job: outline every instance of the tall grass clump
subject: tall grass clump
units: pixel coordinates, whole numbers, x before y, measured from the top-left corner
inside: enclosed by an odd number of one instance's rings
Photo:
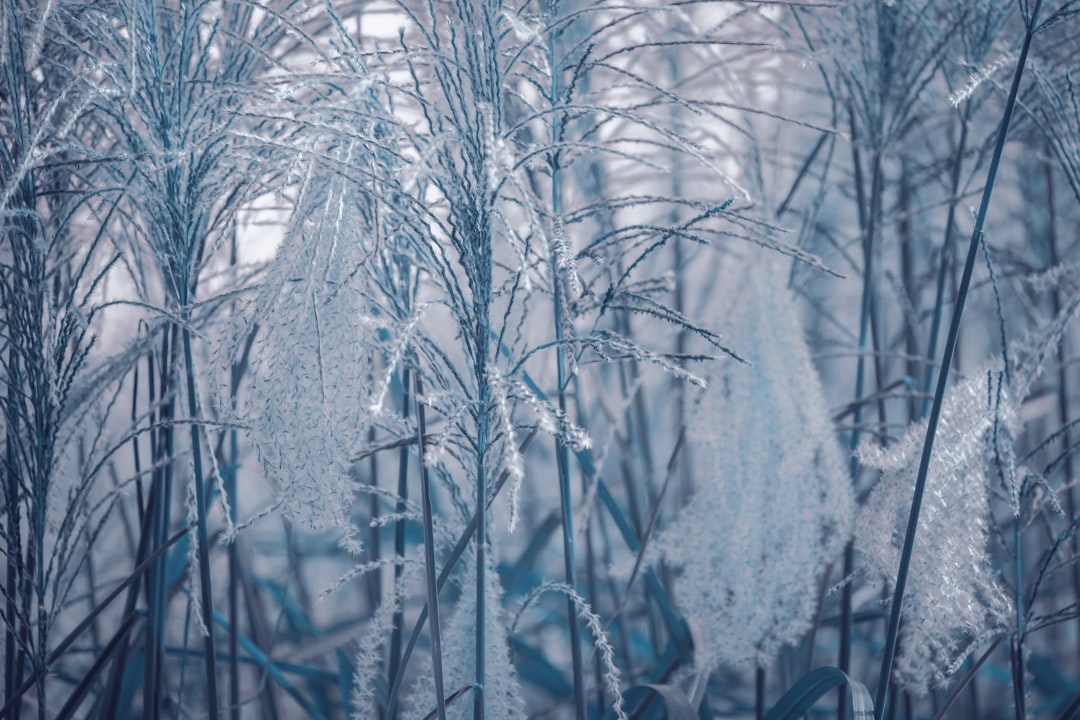
[[[706,224],[724,208],[705,208],[676,231],[640,224],[612,229],[580,252],[574,244],[575,227],[596,224],[619,209],[676,203],[682,199],[626,196],[582,204],[565,203],[560,195],[576,163],[607,154],[630,168],[641,164],[621,146],[661,144],[665,153],[689,153],[694,144],[662,129],[639,106],[615,104],[618,92],[585,94],[586,78],[606,72],[642,84],[606,58],[590,59],[610,30],[630,18],[617,9],[560,7],[545,17],[529,6],[453,4],[445,15],[423,6],[400,5],[401,33],[396,37],[354,40],[344,15],[330,18],[337,38],[322,70],[283,87],[282,97],[319,101],[301,120],[319,126],[318,143],[295,148],[304,203],[271,272],[267,299],[254,304],[262,336],[286,358],[308,346],[314,373],[296,374],[279,358],[253,368],[257,390],[254,425],[265,428],[263,461],[291,492],[311,491],[313,470],[322,483],[343,475],[318,457],[340,458],[348,442],[356,459],[399,447],[397,488],[362,482],[358,489],[393,501],[393,511],[373,521],[396,527],[394,588],[379,616],[392,623],[388,642],[371,644],[366,653],[386,652],[387,699],[362,691],[360,701],[396,709],[419,627],[404,633],[406,583],[419,558],[401,539],[410,523],[434,521],[435,552],[424,563],[427,582],[441,587],[469,542],[474,585],[467,623],[455,605],[447,641],[460,644],[464,628],[472,627],[472,708],[482,713],[488,672],[509,673],[507,648],[489,651],[488,618],[502,615],[491,585],[491,512],[505,512],[511,531],[520,515],[525,471],[523,448],[537,427],[555,438],[564,542],[563,574],[573,582],[575,567],[569,452],[585,452],[589,436],[569,418],[569,379],[581,362],[597,359],[648,362],[682,373],[674,362],[603,326],[605,314],[637,312],[694,332],[688,320],[656,301],[665,285],[635,275],[674,236]],[[325,280],[324,269],[301,277],[300,273],[339,258],[342,277],[325,301],[288,286]],[[417,516],[411,488],[415,462],[432,475],[432,509]],[[280,396],[305,398],[311,410],[285,412],[301,421],[286,438],[272,406]],[[294,303],[300,294],[312,342],[296,345],[299,317],[268,310]],[[330,298],[352,306],[356,324],[333,322]],[[569,633],[572,675],[584,678],[577,631]],[[556,40],[572,30],[592,41],[572,44],[568,60]],[[343,508],[338,491],[319,484],[318,501]],[[408,707],[441,709],[439,697],[417,697],[414,689]],[[421,410],[434,418],[432,433],[418,433],[415,424]],[[359,346],[348,362],[341,364],[338,340]],[[412,375],[423,380],[416,413],[411,409]],[[574,682],[577,710],[585,713],[583,678]],[[633,135],[604,137],[611,124],[625,124]],[[371,673],[382,665],[365,654],[357,665]],[[377,557],[347,575],[377,572]],[[488,506],[506,484],[508,505]],[[356,95],[340,94],[338,83],[356,83]],[[453,679],[460,680],[460,650],[454,652]],[[310,392],[291,393],[295,382],[309,383]],[[567,622],[576,625],[577,609],[568,604]],[[325,194],[324,175],[340,190]],[[591,38],[578,23],[597,23]],[[360,687],[372,688],[371,679],[357,674]],[[551,377],[549,356],[563,369]],[[715,348],[718,336],[699,331]],[[375,348],[369,368],[362,356]],[[308,256],[317,247],[326,261]]]
[[[4,696],[1,714],[6,717],[52,717],[63,705],[64,695],[56,696],[58,674],[77,675],[94,667],[61,652],[86,628],[78,623],[79,614],[96,605],[93,592],[87,597],[82,585],[101,569],[102,558],[96,553],[115,509],[119,489],[133,480],[116,478],[112,457],[128,429],[116,414],[122,380],[135,355],[121,347],[95,348],[105,317],[116,318],[101,296],[104,280],[118,259],[107,241],[99,218],[113,211],[122,192],[102,174],[98,148],[81,135],[81,122],[91,104],[109,95],[71,38],[82,22],[85,9],[68,2],[37,9],[6,1],[0,9],[0,110],[2,121],[0,204],[0,351],[4,376],[0,407],[3,442],[3,518],[0,527],[6,570],[3,594]],[[110,487],[99,487],[108,473],[117,481]]]
[[[659,2],[600,0],[274,0],[0,1],[0,534],[3,677],[0,717],[460,718],[857,717],[1069,718],[1080,705],[1075,400],[1078,118],[1075,76],[1075,1]]]
[[[163,550],[177,527],[177,510],[186,506],[181,524],[191,528],[185,543],[191,564],[191,586],[187,596],[197,633],[202,637],[206,708],[216,718],[221,700],[218,694],[209,502],[216,497],[229,514],[220,476],[214,469],[200,380],[203,370],[196,365],[198,336],[222,303],[199,285],[234,232],[238,210],[263,190],[265,148],[245,146],[237,132],[246,109],[256,104],[267,89],[262,74],[275,63],[269,57],[284,28],[272,11],[243,5],[206,2],[181,5],[134,0],[88,10],[80,28],[87,54],[95,59],[96,75],[109,91],[93,108],[100,152],[110,157],[103,167],[124,192],[119,212],[107,217],[107,231],[124,259],[127,275],[156,346],[147,380],[152,471],[145,488],[139,487],[140,551],[137,561],[152,558],[145,585],[148,624],[145,633],[142,709],[147,717],[158,717],[171,692],[184,693],[184,682],[174,688],[165,674],[170,643],[188,644],[188,631],[174,638],[169,631],[176,577]],[[176,432],[185,428],[186,447]]]

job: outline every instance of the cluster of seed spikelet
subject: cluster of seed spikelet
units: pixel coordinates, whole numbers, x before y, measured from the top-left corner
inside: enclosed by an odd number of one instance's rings
[[[331,188],[322,193],[310,191],[315,221],[301,220],[284,242],[255,301],[253,322],[259,327],[259,352],[253,353],[251,393],[248,404],[253,439],[267,477],[279,487],[278,507],[287,515],[314,528],[348,527],[341,513],[351,504],[354,490],[349,475],[349,454],[365,424],[365,387],[370,385],[371,365],[365,355],[374,344],[354,269],[364,261],[363,248],[338,236],[345,222],[342,197]]]

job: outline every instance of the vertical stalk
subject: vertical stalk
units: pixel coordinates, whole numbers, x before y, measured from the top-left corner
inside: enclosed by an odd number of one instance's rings
[[[576,578],[572,498],[570,486],[568,449],[563,438],[556,436],[556,455],[561,507],[564,572],[566,584],[577,591]],[[563,313],[563,281],[558,269],[558,258],[552,256],[556,366],[557,372],[557,400],[560,413],[565,418],[567,409],[566,396],[567,378],[564,340],[565,336]],[[567,610],[571,649],[575,706],[577,720],[586,720],[587,714],[584,669],[577,612],[571,599],[567,597]],[[558,115],[553,113],[551,120],[551,174],[552,216],[555,223],[561,223],[560,180],[559,168],[560,154],[557,148],[560,138]],[[557,31],[551,30],[548,36],[549,65],[551,74],[550,105],[554,110],[560,103],[556,49]],[[552,0],[549,5],[551,16],[555,17],[557,10],[557,0]],[[565,248],[554,247],[553,254],[570,251]]]
[[[921,457],[896,581],[877,692],[878,720],[887,717],[890,685],[906,584],[937,426],[939,421],[950,368],[956,348],[961,319],[979,246],[983,239],[983,229],[1004,146],[1031,42],[1034,34],[1042,0],[1036,0],[1031,16],[1028,20],[1025,35],[1000,126],[983,193],[972,234],[941,363]]]
[[[1022,579],[1023,558],[1022,553],[1022,524],[1019,517],[1014,520],[1015,571],[1016,575],[1014,599],[1015,604],[1016,632],[1012,645],[1012,662],[1014,701],[1014,708],[1016,720],[1025,720],[1027,716],[1025,698],[1026,693],[1025,684],[1025,669],[1023,645],[1025,637],[1024,606],[1024,593]]]
[[[157,389],[159,409],[151,416],[161,424],[160,435],[156,440],[151,434],[152,452],[155,468],[152,478],[151,530],[152,536],[150,555],[163,546],[168,537],[172,491],[173,418],[173,349],[175,345],[175,327],[171,327],[162,332],[161,367]],[[148,575],[148,629],[145,673],[144,678],[144,711],[151,720],[159,717],[164,651],[164,633],[168,602],[166,585],[167,555],[163,553],[154,563]],[[154,397],[154,375],[151,371],[149,378],[151,398]]]
[[[18,402],[19,372],[18,358],[14,347],[8,345],[8,369],[9,373],[6,406],[8,415],[5,419],[6,437],[5,503],[7,510],[6,592],[5,619],[5,706],[12,706],[13,720],[18,720],[22,703],[12,704],[22,683],[22,652],[18,652],[19,644],[14,631],[18,626],[18,610],[16,602],[22,573],[19,564],[21,560],[21,512],[19,482],[16,461],[16,449],[19,445],[18,438],[19,417],[15,407]]]
[[[870,336],[876,288],[873,267],[872,243],[869,236],[861,154],[853,141],[852,151],[860,232],[865,236],[862,244],[864,253],[863,284],[861,302],[855,389],[856,402],[853,415],[853,427],[849,443],[850,457],[849,472],[853,486],[857,484],[860,468],[855,451],[859,444],[864,403],[866,366],[866,348]],[[852,593],[851,583],[845,582],[841,593],[840,645],[838,663],[841,670],[846,674],[850,672],[851,647],[853,626]],[[845,547],[843,559],[843,577],[848,579],[855,570],[853,541],[849,541]],[[846,686],[838,688],[838,701],[837,714],[838,720],[846,720],[848,713],[848,702]],[[849,120],[853,139],[857,137],[854,113],[849,106]]]
[[[395,524],[394,547],[395,556],[398,560],[394,566],[394,588],[398,587],[402,579],[404,569],[402,564],[405,554],[405,521],[403,517],[408,497],[408,471],[409,455],[407,446],[399,451],[399,461],[397,491],[398,500],[396,509],[399,515]],[[393,615],[388,677],[391,687],[399,672],[401,661],[404,610],[399,604]],[[402,413],[404,422],[409,419],[411,404],[411,370],[407,365],[402,372]],[[389,716],[392,720],[397,716],[395,712]]]
[[[229,626],[229,703],[231,720],[240,720],[241,701],[240,690],[239,655],[239,577],[242,572],[239,555],[239,548],[235,540],[228,546],[229,580],[227,595]],[[226,476],[226,491],[229,496],[230,523],[235,528],[237,521],[237,496],[239,452],[237,430],[234,428],[229,431],[229,470]],[[233,383],[231,401],[235,410],[237,388]]]
[[[953,251],[955,218],[959,189],[962,159],[965,152],[969,125],[970,105],[965,104],[960,136],[955,160],[952,165],[950,184],[950,199],[937,281],[936,294],[927,354],[927,362],[921,388],[924,394],[920,410],[920,418],[925,418],[929,412],[932,399],[931,391],[936,354],[944,303],[944,289]]]
[[[906,376],[912,380],[919,375],[920,365],[917,335],[918,316],[917,281],[915,237],[913,225],[913,197],[912,174],[909,158],[905,156],[901,161],[898,196],[897,200],[899,217],[896,229],[900,255],[904,307],[904,332]],[[910,394],[907,399],[906,419],[909,423],[918,417],[918,398]]]
[[[139,517],[139,538],[133,567],[138,568],[146,558],[147,549],[152,540],[149,505],[153,505],[156,488],[152,487],[148,498],[144,498],[141,479],[142,475],[142,465],[138,437],[132,436],[131,443],[134,471],[134,477],[140,480],[136,483],[137,505]],[[128,643],[124,642],[120,646],[113,661],[103,700],[99,702],[97,717],[106,720],[119,714],[118,705],[123,673],[128,658]],[[134,365],[130,419],[132,428],[136,427],[137,420],[139,377],[137,361]],[[123,617],[133,617],[141,584],[137,581],[132,583],[127,594]],[[149,383],[148,401],[153,404],[154,392],[152,383]],[[148,577],[144,570],[143,577]]]
[[[765,699],[766,677],[766,671],[764,667],[759,666],[755,668],[755,716],[756,720],[764,720],[765,714]]]
[[[208,711],[210,720],[217,720],[219,714],[213,613],[212,582],[210,571],[206,497],[201,458],[201,442],[199,436],[198,411],[195,383],[195,376],[189,326],[185,323],[182,334],[186,371],[188,405],[191,416],[190,433],[193,461],[197,533],[199,548],[199,564],[202,620],[204,629],[205,672],[207,681]]]
[[[418,370],[414,374],[414,399],[418,424],[418,445],[424,532],[426,589],[431,639],[431,652],[436,698],[436,707],[438,720],[446,720],[446,708],[442,659],[441,628],[434,547],[433,514],[429,474],[424,460],[426,427],[426,415],[421,399],[423,391],[420,374]]]
[[[243,571],[240,565],[240,547],[234,539],[229,545],[229,585],[228,590],[229,622],[229,715],[232,720],[240,720],[240,576]],[[232,528],[237,527],[237,488],[240,470],[240,448],[237,430],[234,426],[229,432],[229,449],[228,472],[225,477],[225,490],[229,495],[229,521]],[[240,388],[240,377],[247,362],[247,352],[252,349],[252,344],[255,338],[255,329],[248,338],[241,361],[233,366],[229,389],[229,400],[234,414],[237,409],[237,394]],[[235,265],[237,245],[233,234],[232,261]]]
[[[475,678],[474,697],[474,720],[485,720],[484,687],[486,664],[485,650],[486,610],[486,546],[488,537],[486,498],[486,455],[489,438],[488,409],[491,400],[489,382],[487,376],[487,344],[488,324],[482,321],[476,338],[478,355],[477,378],[479,383],[477,427],[477,458],[476,513],[477,519],[475,560],[476,564],[475,656],[474,673]],[[486,304],[490,298],[484,298],[485,307],[477,310],[486,319],[488,311]]]
[[[239,578],[241,571],[239,549],[235,540],[228,545],[228,560],[229,580],[227,590],[229,666],[229,706],[230,720],[240,720],[241,711],[239,657]],[[229,443],[228,458],[225,464],[227,471],[224,476],[225,491],[228,497],[230,527],[236,528],[237,518],[237,492],[239,459],[238,434],[235,427],[229,430]],[[256,332],[252,330],[246,343],[244,356],[231,367],[229,400],[234,416],[237,408],[237,394],[240,381]],[[238,262],[237,233],[234,226],[230,246],[230,267],[235,271]]]

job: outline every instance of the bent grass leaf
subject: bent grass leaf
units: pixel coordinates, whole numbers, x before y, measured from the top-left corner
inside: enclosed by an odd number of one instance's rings
[[[650,700],[657,696],[664,701],[665,715],[670,720],[697,720],[698,716],[688,697],[682,690],[669,684],[655,683],[633,686],[623,694],[629,708],[634,713],[645,708]]]
[[[769,711],[765,716],[765,720],[797,720],[809,711],[819,699],[835,688],[847,685],[852,707],[854,720],[871,720],[874,716],[874,706],[868,690],[864,684],[851,678],[845,673],[837,668],[829,666],[815,669],[798,680]]]

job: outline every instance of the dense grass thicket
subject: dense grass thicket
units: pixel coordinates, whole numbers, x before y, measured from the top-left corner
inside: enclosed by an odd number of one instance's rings
[[[48,0],[0,0],[0,634],[0,718],[490,718],[1080,718],[1080,375],[1080,39],[1077,0]]]

